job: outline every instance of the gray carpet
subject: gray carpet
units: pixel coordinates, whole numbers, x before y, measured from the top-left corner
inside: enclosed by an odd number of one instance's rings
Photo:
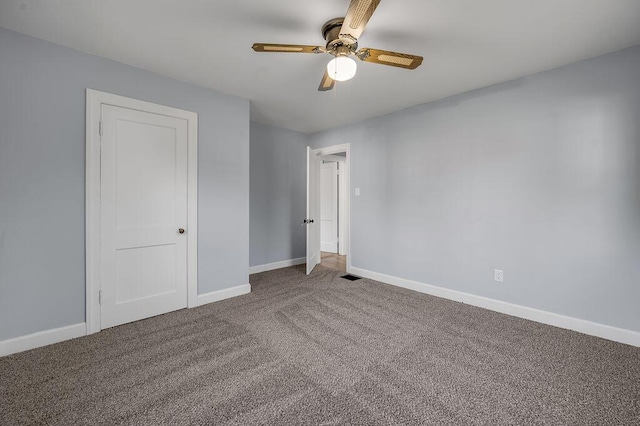
[[[316,425],[431,424],[527,424],[613,425],[640,424],[640,349],[365,280],[350,282],[339,278],[340,273],[320,267],[308,278],[299,266],[251,276],[253,293],[191,310],[185,310],[114,328],[89,336],[0,359],[0,424],[116,425],[205,424],[312,424]]]

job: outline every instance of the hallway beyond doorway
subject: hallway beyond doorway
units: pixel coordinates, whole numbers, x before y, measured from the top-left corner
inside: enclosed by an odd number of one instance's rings
[[[336,253],[321,252],[321,265],[326,267],[332,269],[343,272],[346,272],[346,255],[340,255]]]

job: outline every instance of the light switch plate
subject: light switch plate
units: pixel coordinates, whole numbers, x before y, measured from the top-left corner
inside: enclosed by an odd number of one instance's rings
[[[361,188],[357,187],[355,189],[355,196],[360,196],[360,189]]]

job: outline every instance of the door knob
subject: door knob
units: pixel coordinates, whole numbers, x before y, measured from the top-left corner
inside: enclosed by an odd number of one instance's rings
[[[185,233],[185,229],[183,228],[179,228],[178,231],[180,234],[184,234]]]
[[[314,223],[314,220],[312,219],[305,219],[304,221],[303,219],[302,225],[308,224],[310,223]]]

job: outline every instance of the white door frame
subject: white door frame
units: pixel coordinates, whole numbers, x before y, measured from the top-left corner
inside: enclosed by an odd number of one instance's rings
[[[341,230],[342,228],[347,236],[345,247],[347,257],[346,268],[346,272],[350,273],[352,268],[351,249],[351,226],[350,222],[351,216],[350,201],[351,197],[350,172],[351,168],[350,163],[351,154],[350,153],[350,143],[341,144],[317,149],[314,150],[318,156],[323,156],[341,153],[346,153],[346,157],[343,159],[345,167],[344,168],[344,173],[341,169],[340,176],[344,175],[346,191],[345,192],[345,197],[346,219],[343,224],[340,224]],[[338,244],[343,244],[340,240]],[[320,240],[317,244],[321,244]]]
[[[184,119],[187,123],[188,167],[187,188],[187,291],[188,297],[187,304],[188,308],[197,307],[197,143],[198,117],[196,113],[103,92],[87,89],[86,94],[86,190],[85,208],[86,258],[86,325],[87,335],[101,331],[101,322],[99,292],[101,287],[100,278],[100,219],[101,201],[100,178],[101,109],[103,104]]]
[[[338,237],[338,255],[347,255],[346,248],[348,246],[348,235],[344,230],[344,224],[347,223],[346,206],[346,200],[349,195],[348,187],[346,184],[346,175],[347,171],[346,160],[342,160],[338,161],[339,167],[338,184],[339,188],[339,192],[338,196],[339,200],[338,223],[339,228]]]

